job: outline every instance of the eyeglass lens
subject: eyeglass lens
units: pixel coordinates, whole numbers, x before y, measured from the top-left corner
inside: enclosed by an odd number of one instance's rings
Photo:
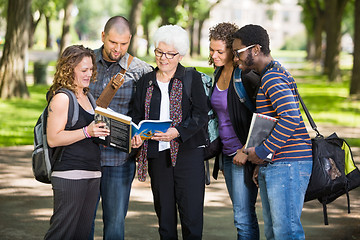
[[[179,53],[169,53],[163,52],[157,49],[154,50],[156,56],[161,58],[164,54],[167,59],[172,59]]]

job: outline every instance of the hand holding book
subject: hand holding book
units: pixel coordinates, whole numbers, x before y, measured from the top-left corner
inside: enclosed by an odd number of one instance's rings
[[[149,139],[157,132],[166,132],[170,126],[172,121],[170,120],[165,121],[155,120],[145,120],[141,121],[138,125],[132,122],[132,118],[128,116],[118,113],[108,108],[106,109],[98,106],[95,110],[95,123],[102,122],[106,123],[106,128],[110,129],[110,135],[106,137],[101,137],[97,139],[97,142],[106,146],[110,146],[115,147],[122,151],[130,152],[133,143],[136,147],[140,144],[141,147],[142,140]],[[133,138],[136,133],[141,139]]]
[[[151,138],[152,140],[161,141],[169,142],[179,136],[179,134],[176,128],[172,127],[173,128],[169,128],[166,132],[156,132],[152,138]]]
[[[245,149],[252,147],[256,147],[260,145],[264,141],[268,138],[277,123],[278,119],[269,116],[257,113],[254,113],[252,119],[251,123],[247,140],[245,145]]]
[[[256,155],[255,148],[256,147],[262,144],[270,135],[276,125],[278,121],[277,119],[272,117],[257,113],[254,113],[252,119],[248,136],[245,146],[245,148],[244,153],[248,154],[248,160],[254,164],[262,164],[266,161],[271,161],[271,157],[270,159],[264,159],[266,160],[261,159]]]

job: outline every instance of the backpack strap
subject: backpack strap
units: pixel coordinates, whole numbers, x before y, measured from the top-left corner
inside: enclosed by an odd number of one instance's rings
[[[326,204],[327,200],[326,197],[322,197],[322,198],[318,200],[322,203],[323,208],[324,224],[325,225],[329,225],[328,220],[327,210],[327,206]]]
[[[90,90],[87,94],[89,100],[94,110],[96,107],[96,101],[93,96],[90,92]]]
[[[196,68],[192,67],[186,67],[185,70],[185,75],[184,79],[183,84],[185,91],[185,92],[189,98],[191,100],[192,100],[191,97],[191,93],[192,77],[192,71],[196,71]]]
[[[233,80],[234,88],[236,93],[239,98],[240,102],[242,102],[251,112],[255,112],[255,110],[256,110],[249,97],[246,91],[241,78],[241,69],[237,68],[236,68],[233,75]]]
[[[65,128],[69,128],[74,126],[78,120],[79,114],[79,107],[75,93],[70,90],[66,88],[61,88],[55,93],[60,93],[58,92],[64,93],[68,96],[69,100],[68,118],[67,123]]]

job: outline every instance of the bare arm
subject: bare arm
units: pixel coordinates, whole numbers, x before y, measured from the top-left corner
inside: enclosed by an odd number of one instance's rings
[[[85,136],[82,128],[74,130],[64,130],[67,122],[68,115],[69,99],[67,95],[63,93],[57,93],[52,99],[49,105],[48,111],[47,128],[47,140],[50,147],[64,146],[72,144],[85,138]],[[94,137],[105,136],[109,134],[109,130],[105,128],[100,128],[106,124],[104,123],[100,123],[96,124],[93,122],[88,126],[87,131],[90,136]]]

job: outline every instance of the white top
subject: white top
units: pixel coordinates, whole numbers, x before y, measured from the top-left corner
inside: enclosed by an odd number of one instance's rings
[[[95,171],[77,170],[70,170],[68,171],[53,171],[51,176],[53,177],[57,177],[66,179],[75,180],[85,179],[100,178],[101,176],[101,171]]]
[[[157,80],[157,82],[161,92],[160,114],[160,120],[166,120],[170,119],[170,101],[168,87],[169,89],[169,82],[164,83]],[[159,151],[162,151],[170,148],[170,142],[159,141]]]

